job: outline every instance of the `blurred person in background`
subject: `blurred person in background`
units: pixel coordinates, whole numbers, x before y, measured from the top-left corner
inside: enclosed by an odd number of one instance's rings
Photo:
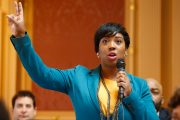
[[[0,120],[10,120],[9,112],[5,105],[4,101],[0,99]]]
[[[13,111],[12,116],[13,120],[31,120],[35,119],[36,113],[36,104],[35,97],[32,92],[25,90],[20,90],[22,91],[18,91],[14,96],[12,99],[12,106],[13,108],[12,113]]]
[[[168,109],[162,107],[163,101],[164,103],[163,93],[163,89],[161,84],[156,79],[150,78],[145,79],[147,80],[148,84],[149,87],[151,92],[154,104],[158,115],[160,119],[161,120],[170,120],[170,116],[171,117],[169,110],[168,112]]]
[[[169,104],[169,106],[172,110],[172,116],[171,120],[180,120],[180,88],[178,88],[174,93],[170,100],[168,106]]]

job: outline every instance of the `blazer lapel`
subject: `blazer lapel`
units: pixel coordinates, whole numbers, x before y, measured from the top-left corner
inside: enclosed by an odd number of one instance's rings
[[[98,92],[99,82],[100,78],[99,73],[100,70],[99,67],[93,70],[89,73],[88,80],[87,85],[88,83],[87,87],[88,86],[89,93],[93,104],[98,112],[100,111],[100,109],[99,102],[97,101],[99,101],[97,96]]]

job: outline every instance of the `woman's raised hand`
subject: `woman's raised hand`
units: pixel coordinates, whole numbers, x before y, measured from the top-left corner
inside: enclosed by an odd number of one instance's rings
[[[16,37],[23,37],[25,34],[26,28],[25,30],[24,20],[23,9],[22,4],[21,2],[17,3],[15,0],[14,4],[15,4],[16,13],[14,14],[7,15],[8,19],[9,26],[11,30],[13,35]]]

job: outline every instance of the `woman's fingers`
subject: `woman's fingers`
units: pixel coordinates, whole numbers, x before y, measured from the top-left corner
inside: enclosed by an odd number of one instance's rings
[[[14,1],[15,11],[15,12],[18,17],[19,13],[19,10],[17,2],[18,1]]]
[[[22,3],[20,1],[18,7],[20,17],[23,18],[23,10]]]
[[[118,82],[126,80],[127,77],[125,72],[119,72],[116,77],[117,81]]]
[[[16,19],[15,21],[15,17],[12,13],[11,15],[7,15],[9,23],[11,24],[15,23],[13,24],[17,24]]]
[[[126,80],[122,77],[120,77],[117,81],[117,85],[120,86],[124,86],[126,84]]]
[[[123,87],[124,89],[124,96],[128,96],[131,92],[131,87],[130,82],[127,75],[126,76],[126,72],[122,71],[119,71],[116,76],[117,84],[118,87]]]
[[[22,21],[23,19],[23,10],[22,3],[21,2],[17,3],[16,0],[14,3],[16,11],[16,16],[19,16]]]

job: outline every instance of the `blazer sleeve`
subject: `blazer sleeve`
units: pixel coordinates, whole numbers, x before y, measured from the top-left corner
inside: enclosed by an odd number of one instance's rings
[[[68,91],[70,84],[70,79],[69,74],[74,71],[74,69],[64,70],[60,70],[53,68],[48,67],[45,65],[32,46],[30,39],[27,33],[26,32],[24,37],[16,38],[13,36],[10,37],[12,43],[14,47],[17,52],[20,59],[24,67],[34,82],[35,82],[40,86],[44,88],[58,91],[66,93],[68,93]]]
[[[133,87],[131,94],[127,97],[125,98],[123,102],[124,102],[127,107],[133,115],[135,119],[136,120],[159,120],[159,118],[156,112],[152,99],[150,91],[146,81],[141,79],[140,80],[141,85],[139,86],[137,87],[139,88],[134,89],[136,85],[133,86],[132,89]],[[133,80],[136,81],[136,79]]]

